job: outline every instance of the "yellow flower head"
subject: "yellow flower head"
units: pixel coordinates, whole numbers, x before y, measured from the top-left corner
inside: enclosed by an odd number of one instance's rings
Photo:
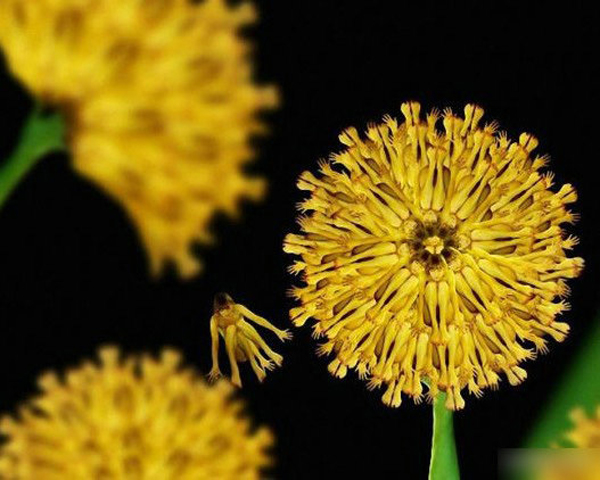
[[[566,437],[572,442],[575,447],[580,448],[596,449],[600,448],[600,406],[596,408],[595,416],[589,417],[583,409],[576,409],[571,414],[571,419],[574,424],[573,430],[567,433]]]
[[[179,368],[180,356],[172,350],[164,350],[159,361],[149,357],[132,356],[120,361],[117,348],[105,348],[100,351],[101,365],[86,361],[81,367],[66,372],[64,382],[51,372],[40,379],[42,393],[22,407],[18,420],[6,417],[1,421],[0,432],[8,438],[0,448],[0,478],[19,480],[161,479],[167,480],[258,479],[261,469],[271,462],[266,450],[274,443],[269,430],[262,428],[252,432],[249,420],[240,413],[240,402],[231,400],[231,388],[225,381],[210,387],[191,370]]]
[[[435,110],[421,120],[419,103],[404,103],[401,108],[406,120],[401,124],[387,115],[382,124],[370,125],[363,139],[353,127],[339,136],[346,150],[332,156],[332,163],[321,162],[319,177],[305,171],[298,181],[299,188],[312,193],[298,208],[311,214],[298,218],[303,233],[287,235],[283,250],[301,257],[289,270],[301,274],[306,285],[290,291],[302,304],[289,312],[294,323],[300,326],[313,317],[315,336],[327,339],[318,352],[336,355],[328,369],[338,377],[344,377],[349,369],[356,369],[361,378],[369,377],[369,388],[385,385],[384,404],[400,406],[402,392],[419,401],[423,392],[422,383],[429,385],[429,397],[435,397],[440,390],[447,393],[447,408],[463,409],[462,388],[479,396],[484,388],[497,386],[502,372],[514,386],[524,380],[527,374],[518,364],[546,348],[546,335],[563,341],[569,326],[555,320],[556,315],[568,309],[568,303],[555,300],[569,294],[564,279],[576,277],[584,266],[581,258],[567,258],[566,252],[578,243],[576,237],[565,238],[560,225],[577,219],[565,206],[577,200],[572,185],[565,185],[556,192],[550,191],[553,175],[538,173],[548,159],[531,155],[538,142],[531,134],[523,134],[513,143],[493,124],[478,126],[484,110],[467,104],[463,119],[447,109],[442,115]],[[441,116],[444,132],[435,128]]]
[[[92,180],[123,205],[138,228],[149,253],[152,270],[157,274],[169,260],[176,263],[182,275],[191,275],[198,271],[199,263],[190,253],[191,242],[209,242],[208,224],[216,210],[234,215],[241,198],[260,199],[264,189],[262,180],[245,176],[241,168],[252,156],[248,138],[264,129],[256,117],[261,110],[276,105],[276,94],[272,88],[259,88],[253,84],[248,42],[240,36],[239,29],[254,20],[254,11],[248,3],[232,9],[224,0],[67,0],[3,0],[0,4],[0,44],[12,72],[43,102],[61,108],[68,121],[70,145],[76,170]]]
[[[568,448],[561,448],[557,445],[553,445],[554,449],[546,451],[546,461],[542,463],[534,478],[541,480],[600,480],[600,406],[595,411],[595,416],[589,417],[583,409],[579,408],[573,411],[570,416],[575,426],[565,436],[571,443]]]
[[[210,321],[210,327],[212,346],[212,368],[209,374],[209,378],[214,380],[222,375],[219,365],[218,355],[219,347],[219,336],[223,337],[228,356],[232,374],[231,379],[232,383],[238,387],[242,386],[238,362],[249,361],[252,369],[260,382],[264,381],[267,372],[282,364],[284,358],[272,350],[255,329],[250,322],[254,323],[275,333],[281,341],[292,339],[292,334],[287,330],[281,330],[272,325],[269,321],[255,314],[241,304],[236,304],[227,293],[218,293],[214,300],[213,315]]]

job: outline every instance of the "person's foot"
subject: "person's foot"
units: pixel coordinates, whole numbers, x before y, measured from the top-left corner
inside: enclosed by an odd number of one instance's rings
[[[207,376],[210,382],[214,382],[219,379],[222,375],[221,371],[218,369],[211,369]]]

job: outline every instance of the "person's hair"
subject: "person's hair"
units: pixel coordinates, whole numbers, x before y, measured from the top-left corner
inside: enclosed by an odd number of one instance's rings
[[[234,303],[233,302],[232,298],[226,293],[220,292],[215,295],[213,303],[213,308],[214,312],[217,312],[232,303]]]

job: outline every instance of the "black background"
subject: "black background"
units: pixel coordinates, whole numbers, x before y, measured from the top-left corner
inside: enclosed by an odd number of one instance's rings
[[[34,378],[49,367],[61,369],[93,355],[98,345],[117,342],[125,351],[156,350],[170,344],[185,352],[187,361],[207,373],[210,367],[209,321],[213,293],[222,290],[280,326],[288,326],[287,311],[293,303],[284,293],[293,280],[284,269],[292,261],[281,250],[284,234],[295,229],[295,203],[303,198],[294,181],[304,169],[315,169],[317,160],[340,148],[336,135],[346,126],[362,127],[388,113],[398,117],[401,101],[419,99],[425,109],[449,106],[460,112],[467,101],[484,106],[487,120],[497,119],[513,138],[525,130],[540,138],[539,152],[551,154],[557,183],[573,182],[579,192],[580,223],[573,229],[583,240],[576,252],[588,261],[583,277],[573,282],[572,310],[567,317],[573,332],[564,344],[552,344],[549,353],[526,366],[530,378],[520,387],[503,386],[479,400],[468,396],[466,409],[454,416],[463,479],[495,478],[497,448],[519,446],[561,373],[590,328],[598,303],[598,180],[594,170],[598,161],[596,77],[591,71],[598,61],[592,38],[598,18],[578,2],[566,2],[559,7],[525,5],[521,2],[476,6],[394,1],[260,1],[261,23],[249,33],[257,40],[257,78],[280,85],[283,107],[269,118],[273,133],[260,143],[261,154],[252,168],[269,178],[270,192],[264,203],[246,206],[240,222],[216,219],[214,228],[220,241],[216,248],[200,248],[206,273],[190,282],[181,282],[171,271],[157,282],[148,277],[144,254],[135,231],[119,207],[88,182],[72,173],[67,156],[53,155],[41,162],[11,197],[0,214],[0,410],[6,412],[35,391]],[[427,478],[432,409],[406,400],[398,410],[389,409],[352,374],[343,380],[332,379],[326,370],[327,360],[315,356],[309,328],[295,329],[295,341],[281,346],[273,336],[268,338],[285,356],[284,366],[258,385],[247,365],[243,365],[244,393],[254,418],[273,427],[278,437],[276,479],[342,478]],[[6,74],[0,72],[0,153],[6,158],[30,106],[26,95]]]

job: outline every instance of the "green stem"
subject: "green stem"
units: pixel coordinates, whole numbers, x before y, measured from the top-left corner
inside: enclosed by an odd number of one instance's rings
[[[546,406],[542,411],[538,421],[524,445],[530,448],[548,448],[552,443],[564,440],[564,433],[572,428],[568,414],[574,409],[580,407],[586,410],[588,414],[593,414],[600,403],[600,376],[599,372],[600,360],[600,322],[596,319],[594,327],[576,355],[573,362],[568,368]]]
[[[51,152],[65,149],[64,138],[64,122],[62,117],[59,113],[44,114],[40,107],[35,107],[24,125],[17,147],[10,156],[0,167],[0,209],[2,207],[15,188],[36,163],[40,159]]]
[[[429,480],[460,480],[458,462],[454,437],[452,411],[448,410],[444,405],[446,395],[440,392],[434,402],[433,409],[433,428]]]

